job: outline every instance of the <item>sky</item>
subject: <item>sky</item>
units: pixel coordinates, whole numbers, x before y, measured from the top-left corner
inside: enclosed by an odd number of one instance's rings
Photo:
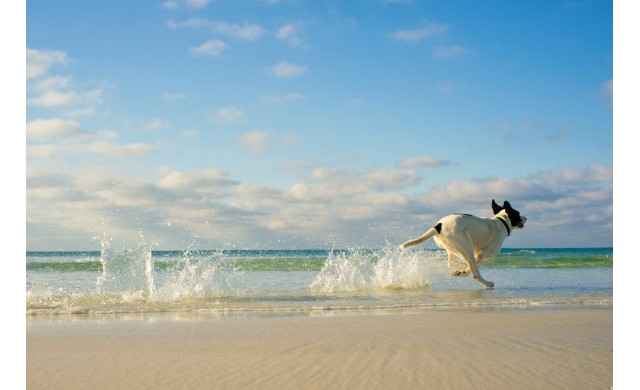
[[[156,249],[261,249],[338,248],[395,246],[424,232],[447,213],[467,213],[491,218],[491,200],[507,201],[529,219],[524,229],[510,235],[503,247],[613,247],[613,9],[611,1],[581,0],[523,2],[505,1],[403,1],[205,0],[84,2],[29,0],[26,4],[26,250],[98,250],[105,239],[133,248],[142,243]]]

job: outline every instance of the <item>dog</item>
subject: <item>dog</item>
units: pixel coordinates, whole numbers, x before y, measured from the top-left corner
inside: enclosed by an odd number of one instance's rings
[[[512,208],[509,202],[505,201],[501,208],[493,199],[492,206],[494,216],[490,218],[482,218],[467,214],[453,214],[440,219],[437,224],[418,238],[404,242],[399,248],[404,249],[417,245],[433,237],[438,247],[446,250],[448,254],[448,266],[455,270],[451,276],[466,276],[471,272],[474,278],[488,289],[493,288],[494,283],[483,279],[477,267],[483,261],[495,257],[500,251],[503,241],[511,234],[512,230],[522,229],[527,219],[520,215],[519,211]],[[468,266],[456,267],[455,256],[466,261]]]

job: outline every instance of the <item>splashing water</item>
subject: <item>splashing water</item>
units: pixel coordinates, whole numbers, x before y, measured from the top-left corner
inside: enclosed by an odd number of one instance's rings
[[[152,299],[156,301],[171,301],[180,299],[191,298],[219,297],[228,295],[232,292],[239,296],[240,292],[232,286],[232,281],[239,277],[240,273],[231,265],[227,263],[228,257],[222,253],[218,251],[207,257],[192,257],[191,253],[186,252],[177,267],[181,268],[179,272],[170,276],[166,283],[153,294]]]
[[[154,262],[150,246],[145,241],[141,234],[138,246],[135,250],[129,250],[124,248],[118,249],[111,248],[111,241],[106,239],[101,240],[101,252],[100,261],[102,265],[103,271],[102,275],[97,279],[96,286],[98,292],[137,292],[153,294],[154,290]]]
[[[151,247],[140,234],[136,248],[127,248],[106,237],[102,238],[100,252],[57,252],[27,253],[27,286],[26,303],[27,315],[50,314],[98,314],[172,312],[221,313],[240,311],[307,311],[344,309],[492,305],[582,304],[587,303],[608,304],[612,302],[612,249],[560,249],[508,250],[492,265],[488,262],[482,272],[500,284],[495,290],[487,291],[470,278],[451,278],[446,252],[432,249],[402,250],[390,246],[382,249],[320,250],[219,250],[151,251]]]
[[[362,290],[391,289],[419,289],[427,287],[434,281],[449,278],[450,272],[447,268],[446,257],[443,253],[431,251],[427,252],[402,251],[394,248],[387,248],[375,251],[355,250],[335,254],[331,251],[324,266],[309,287],[311,291],[328,293],[335,292],[350,292]]]

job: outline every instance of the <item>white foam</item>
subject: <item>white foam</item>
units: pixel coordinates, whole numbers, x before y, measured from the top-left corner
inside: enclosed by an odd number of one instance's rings
[[[338,292],[350,292],[362,290],[391,289],[418,289],[427,287],[432,282],[450,277],[450,272],[447,268],[445,253],[433,251],[406,251],[393,248],[386,248],[372,252],[356,250],[335,254],[331,253],[325,262],[324,266],[309,287],[312,291],[325,293]]]
[[[224,260],[222,253],[213,257],[222,257],[218,259],[196,260],[195,261],[186,256],[182,261],[182,269],[178,272],[170,277],[163,286],[157,289],[151,298],[157,301],[172,301],[184,298],[196,297],[198,298],[215,296],[216,297],[227,296],[233,292],[237,293],[232,284],[233,280],[239,277],[236,271],[227,269],[222,266]]]

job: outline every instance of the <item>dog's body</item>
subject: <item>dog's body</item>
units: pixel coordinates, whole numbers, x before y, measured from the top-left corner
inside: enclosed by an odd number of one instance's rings
[[[511,207],[508,201],[505,201],[503,207],[498,206],[493,199],[492,204],[494,218],[481,218],[466,214],[455,214],[444,217],[432,228],[416,239],[405,242],[399,247],[404,249],[421,243],[433,237],[438,247],[446,249],[450,268],[454,268],[453,276],[466,276],[471,272],[474,278],[488,288],[492,288],[495,284],[486,280],[479,274],[478,266],[482,261],[496,256],[500,251],[503,242],[510,234],[513,229],[523,228],[527,218],[520,216],[519,212]],[[466,261],[468,266],[456,267],[455,256]]]

